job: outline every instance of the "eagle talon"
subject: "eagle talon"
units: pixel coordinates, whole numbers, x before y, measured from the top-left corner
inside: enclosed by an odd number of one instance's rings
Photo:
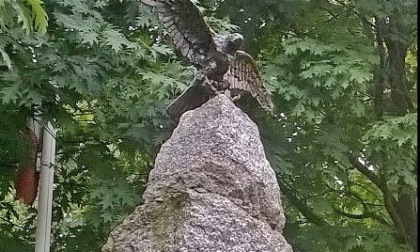
[[[235,102],[241,99],[241,95],[239,94],[233,95],[231,91],[232,90],[226,89],[224,90],[220,90],[216,92],[216,96],[218,94],[223,94],[227,96],[227,97],[231,99],[232,102]]]
[[[238,95],[231,97],[233,103],[234,102],[235,102],[241,99],[241,95],[239,93]]]
[[[210,79],[206,79],[208,80],[207,83],[210,89],[211,90],[213,91],[211,92],[217,93],[218,89],[218,85],[217,82]]]
[[[223,91],[222,91],[226,96],[230,98],[232,102],[235,102],[241,99],[241,95],[239,94],[235,94],[237,95],[232,94],[231,90],[227,89]]]

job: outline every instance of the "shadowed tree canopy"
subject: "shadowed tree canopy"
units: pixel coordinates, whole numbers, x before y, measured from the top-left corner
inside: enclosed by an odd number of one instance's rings
[[[417,251],[417,1],[352,0],[348,1],[306,0],[280,0],[242,1],[194,0],[194,4],[210,29],[221,35],[239,33],[244,37],[242,49],[252,56],[275,108],[273,116],[260,112],[253,102],[241,104],[260,129],[266,155],[277,174],[278,183],[283,193],[283,203],[287,220],[284,232],[295,251]],[[28,142],[21,136],[27,120],[33,113],[33,104],[41,104],[42,120],[53,121],[57,130],[57,159],[54,198],[53,251],[98,251],[105,242],[109,232],[139,204],[156,155],[164,140],[168,139],[174,126],[164,109],[187,88],[194,79],[195,68],[173,44],[173,37],[149,7],[138,2],[89,0],[55,1],[23,1],[5,0],[0,9],[0,251],[33,251],[36,202],[30,208],[16,200],[13,182],[24,158],[28,156]]]

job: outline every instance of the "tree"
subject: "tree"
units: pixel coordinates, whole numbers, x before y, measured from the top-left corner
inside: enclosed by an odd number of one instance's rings
[[[128,213],[140,200],[143,184],[151,165],[156,149],[166,135],[169,122],[164,120],[163,109],[170,93],[185,85],[180,81],[191,78],[189,73],[183,74],[184,69],[167,47],[160,43],[151,44],[151,34],[142,22],[131,18],[122,12],[113,12],[114,8],[129,9],[138,5],[94,1],[52,2],[45,3],[44,8],[49,16],[48,30],[44,35],[40,32],[25,32],[31,27],[23,29],[15,18],[23,19],[20,12],[9,12],[15,7],[14,2],[7,3],[2,11],[13,14],[2,28],[2,61],[0,93],[2,115],[1,120],[2,129],[1,162],[2,171],[1,232],[3,251],[24,251],[33,241],[35,212],[33,208],[27,209],[13,200],[13,191],[11,186],[20,154],[19,147],[25,145],[18,132],[24,128],[26,117],[31,115],[35,104],[42,104],[39,108],[45,121],[54,121],[58,130],[58,156],[54,214],[54,251],[78,250],[85,251],[96,251],[101,246],[112,223]],[[77,242],[80,237],[92,237],[83,244]],[[174,73],[182,76],[172,82]],[[143,22],[156,22],[149,17]],[[147,8],[139,10],[147,14]],[[133,23],[133,29],[126,29]]]
[[[278,173],[278,180],[286,200],[286,237],[296,251],[382,251],[405,251],[416,248],[417,234],[416,226],[417,202],[416,198],[417,134],[417,45],[417,3],[413,1],[312,1],[264,0],[260,1],[206,0],[200,5],[210,25],[221,32],[238,28],[245,38],[244,47],[259,63],[276,105],[276,118],[259,114],[251,115],[260,127],[268,158]],[[34,109],[33,104],[40,104],[44,121],[54,121],[58,132],[58,153],[54,211],[54,251],[96,251],[104,243],[107,233],[141,201],[141,195],[156,153],[174,126],[164,113],[164,107],[191,81],[193,71],[172,48],[170,41],[149,9],[135,2],[103,1],[17,1],[9,0],[0,5],[0,112],[0,166],[1,171],[0,232],[1,251],[32,250],[35,209],[25,207],[14,200],[12,183],[19,160],[24,156],[25,143],[19,134]]]
[[[399,251],[399,246],[409,246],[417,251],[417,229],[416,172],[417,160],[416,105],[413,101],[417,91],[413,75],[416,63],[407,61],[411,56],[409,50],[415,50],[416,32],[416,3],[408,1],[403,4],[395,2],[365,1],[343,2],[312,1],[298,13],[305,18],[291,21],[293,32],[288,31],[281,36],[283,47],[266,48],[265,54],[269,59],[266,66],[266,75],[277,89],[278,108],[283,114],[281,121],[285,129],[282,133],[289,139],[286,153],[278,150],[279,183],[290,202],[299,211],[287,220],[302,219],[290,225],[292,236],[299,240],[299,234],[305,234],[304,239],[308,241],[308,231],[313,232],[316,243],[305,246],[303,241],[297,243],[298,248],[314,250],[318,245],[320,250],[326,247],[332,250],[376,251],[382,249]],[[314,18],[306,21],[308,10]]]

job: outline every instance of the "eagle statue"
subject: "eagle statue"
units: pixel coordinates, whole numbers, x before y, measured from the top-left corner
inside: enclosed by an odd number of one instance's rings
[[[252,57],[245,52],[238,50],[241,45],[243,40],[243,36],[237,33],[225,35],[216,34],[206,23],[201,13],[195,4],[189,0],[141,0],[142,3],[153,8],[159,19],[170,36],[176,48],[180,50],[181,54],[191,62],[197,69],[194,79],[189,87],[176,99],[168,106],[167,111],[168,115],[173,119],[178,121],[180,116],[185,112],[200,106],[217,93],[224,92],[229,95],[234,100],[238,100],[243,96],[249,96],[256,100],[263,109],[271,112],[274,106],[265,88],[257,67]]]

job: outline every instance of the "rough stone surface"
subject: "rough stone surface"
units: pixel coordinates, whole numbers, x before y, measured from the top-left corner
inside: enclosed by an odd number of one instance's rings
[[[292,248],[281,234],[285,220],[280,200],[280,192],[275,175],[265,156],[256,125],[224,95],[218,95],[197,109],[185,113],[181,118],[178,126],[171,137],[162,147],[156,159],[155,168],[151,171],[147,189],[143,195],[145,203],[137,208],[123,223],[112,231],[107,242],[101,250],[105,251],[121,252],[136,251],[140,252],[168,251],[249,252],[253,251],[280,252],[291,252]]]

